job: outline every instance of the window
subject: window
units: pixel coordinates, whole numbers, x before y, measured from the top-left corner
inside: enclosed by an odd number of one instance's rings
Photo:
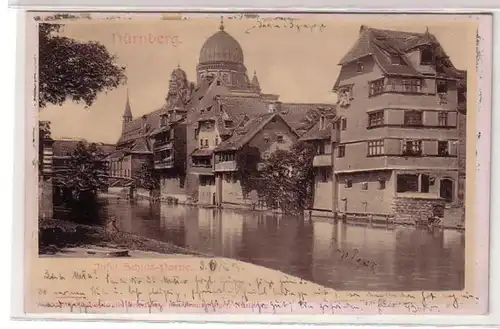
[[[379,182],[379,190],[384,190],[386,187],[386,181],[384,179],[380,179]]]
[[[401,174],[397,176],[397,191],[398,193],[411,192],[418,192],[418,182],[419,176],[415,174]]]
[[[346,130],[347,128],[347,120],[346,118],[342,118],[341,121],[341,130]]]
[[[446,80],[437,80],[437,85],[436,83],[437,89],[437,93],[440,94],[446,94],[448,91],[448,84]]]
[[[424,193],[429,193],[429,187],[431,184],[431,180],[428,174],[397,174],[397,184],[396,191],[399,193],[409,192]]]
[[[361,185],[362,190],[368,190],[368,183],[367,182],[363,182]]]
[[[215,137],[215,145],[216,147],[219,143],[219,138],[217,137]]]
[[[352,180],[353,179],[346,179],[345,183],[345,187],[347,188],[351,188],[353,183]]]
[[[444,127],[448,126],[448,113],[444,111],[442,111],[438,113],[438,125]]]
[[[284,143],[284,136],[282,134],[278,134],[277,137],[277,142],[280,143]]]
[[[374,141],[368,141],[368,156],[372,156],[383,155],[384,153],[384,140],[376,140]]]
[[[374,96],[380,94],[384,92],[384,78],[380,79],[369,82],[369,96]]]
[[[421,50],[421,59],[420,64],[423,65],[432,65],[434,62],[434,56],[433,52],[431,48],[425,48]]]
[[[345,157],[345,145],[339,145],[338,148],[338,154],[337,156],[338,158]]]
[[[200,139],[200,148],[203,148],[204,144],[204,140],[202,139]]]
[[[382,126],[384,123],[384,111],[376,111],[378,112],[373,112],[368,114],[368,127],[373,127]]]
[[[161,127],[165,127],[167,124],[167,119],[168,119],[166,115],[162,115],[161,120]]]
[[[423,122],[422,116],[423,116],[421,111],[405,111],[404,116],[404,125],[409,126],[421,126]]]
[[[320,181],[323,182],[328,182],[329,178],[329,172],[327,168],[321,168],[320,171]]]
[[[403,92],[405,92],[416,93],[421,91],[421,80],[417,79],[402,79],[401,82],[403,88]]]
[[[325,144],[323,142],[319,142],[321,143],[318,143],[317,148],[316,150],[318,155],[322,155],[325,154]]]
[[[400,56],[395,54],[391,54],[393,55],[390,55],[391,64],[394,65],[403,65],[404,63],[404,62]]]
[[[362,62],[357,62],[357,72],[359,73],[363,72],[364,66]]]
[[[438,155],[441,156],[449,156],[449,148],[448,141],[438,141]]]
[[[420,177],[421,181],[420,192],[423,193],[429,193],[430,179],[431,178],[427,175],[423,174]]]
[[[422,141],[420,140],[405,140],[403,144],[403,155],[410,156],[417,156],[422,154],[422,149],[421,144],[422,146]]]

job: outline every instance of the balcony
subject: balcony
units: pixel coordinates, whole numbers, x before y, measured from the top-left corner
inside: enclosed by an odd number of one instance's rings
[[[322,154],[320,155],[316,155],[313,160],[313,166],[316,167],[325,167],[332,166],[332,155],[330,154]]]
[[[171,141],[155,141],[153,145],[154,150],[157,151],[166,149],[170,149],[173,148],[173,142]]]
[[[174,159],[172,158],[166,158],[168,159],[156,160],[155,160],[154,164],[154,168],[157,169],[166,169],[173,168],[174,166]]]
[[[237,168],[236,161],[223,161],[215,164],[215,168],[214,171],[219,172],[231,172],[236,171]]]
[[[211,165],[193,164],[190,171],[192,172],[190,173],[201,175],[212,175],[214,174],[213,170],[213,166]]]

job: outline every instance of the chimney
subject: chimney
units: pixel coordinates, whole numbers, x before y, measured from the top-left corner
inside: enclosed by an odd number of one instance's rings
[[[360,36],[367,28],[365,25],[361,25],[359,31]]]

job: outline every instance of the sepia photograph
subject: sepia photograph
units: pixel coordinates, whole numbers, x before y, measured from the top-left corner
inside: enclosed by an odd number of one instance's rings
[[[109,285],[111,273],[139,272],[157,260],[170,276],[151,282],[149,293],[133,293],[136,307],[144,297],[151,313],[151,291],[176,281],[182,285],[193,268],[214,273],[237,268],[234,278],[258,275],[259,279],[250,279],[243,295],[263,299],[269,290],[280,296],[296,295],[303,309],[304,295],[321,295],[318,291],[375,292],[462,291],[467,297],[466,271],[475,272],[467,263],[466,248],[474,249],[476,236],[467,235],[473,217],[466,216],[466,202],[475,197],[469,175],[475,150],[467,147],[477,131],[468,120],[474,120],[476,87],[478,20],[453,16],[385,15],[271,14],[244,13],[204,14],[70,13],[32,13],[36,28],[35,87],[37,114],[37,163],[38,204],[36,253],[39,260],[50,262],[52,269],[37,267],[40,279],[63,285],[66,274],[56,274],[57,264],[88,264],[91,270],[67,271],[72,280],[97,280],[102,269]],[[109,294],[93,286],[88,292],[54,292],[55,296],[84,300]],[[419,306],[404,304],[405,310],[432,311],[431,299],[419,295]],[[196,277],[195,284],[205,286],[201,295],[212,289],[216,279]],[[314,292],[294,293],[283,285],[314,285]],[[452,310],[459,303],[454,294],[447,307]],[[47,289],[38,287],[38,299],[47,295]],[[391,306],[378,301],[378,311]],[[39,302],[35,308],[55,308]],[[68,304],[72,311],[84,304]],[[242,287],[230,292],[240,295]]]

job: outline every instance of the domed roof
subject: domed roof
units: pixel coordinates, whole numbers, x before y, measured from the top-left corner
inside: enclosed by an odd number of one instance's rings
[[[225,31],[223,26],[221,23],[220,30],[208,38],[203,45],[200,52],[199,63],[226,62],[240,63],[243,64],[244,60],[243,52],[241,47],[237,40],[235,39]]]

